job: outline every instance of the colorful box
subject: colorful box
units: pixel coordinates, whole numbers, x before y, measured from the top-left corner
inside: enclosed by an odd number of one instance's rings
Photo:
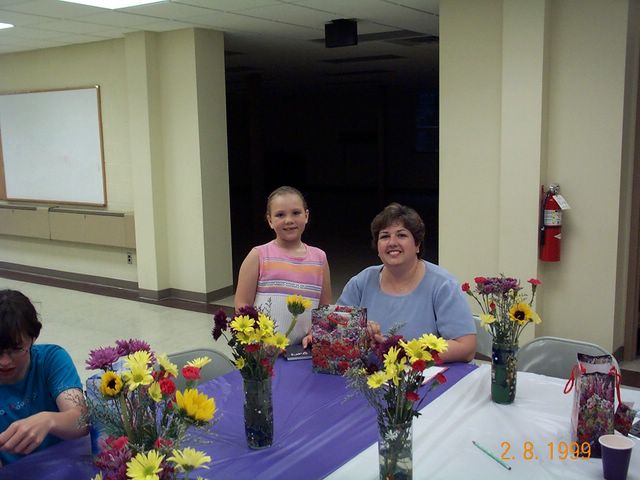
[[[312,351],[312,364],[314,372],[341,375],[351,366],[354,360],[362,358],[366,355],[368,347],[368,337],[366,328],[367,322],[366,308],[335,305],[323,305],[312,311],[312,334],[313,338]]]

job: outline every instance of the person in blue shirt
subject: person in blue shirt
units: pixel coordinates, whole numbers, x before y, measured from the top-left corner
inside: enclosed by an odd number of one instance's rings
[[[30,300],[20,292],[12,290],[1,290],[0,295],[0,461],[4,464],[11,463],[32,452],[43,449],[63,439],[77,438],[86,434],[88,430],[81,420],[86,410],[81,383],[76,369],[68,353],[58,345],[34,344],[42,327],[34,307]]]
[[[374,341],[383,342],[391,327],[403,324],[397,333],[408,339],[418,338],[424,334],[433,333],[448,340],[448,350],[440,355],[442,360],[448,362],[473,360],[476,347],[476,329],[471,310],[455,278],[448,272],[439,266],[421,259],[425,229],[423,221],[415,210],[397,203],[392,203],[376,216],[371,224],[372,241],[382,264],[366,268],[348,281],[337,303],[343,305],[366,307],[367,311],[369,334]]]

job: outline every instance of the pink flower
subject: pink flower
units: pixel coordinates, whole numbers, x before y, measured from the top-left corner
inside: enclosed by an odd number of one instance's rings
[[[470,290],[470,286],[468,282],[464,282],[461,287],[463,292],[467,292]]]
[[[529,284],[536,286],[541,285],[542,282],[536,278],[530,278],[528,281]]]
[[[474,278],[474,282],[477,284],[483,284],[487,281],[485,277],[479,276]]]
[[[109,370],[113,368],[113,364],[120,358],[120,354],[116,348],[112,347],[104,347],[89,351],[89,357],[86,361],[87,369],[96,369]]]

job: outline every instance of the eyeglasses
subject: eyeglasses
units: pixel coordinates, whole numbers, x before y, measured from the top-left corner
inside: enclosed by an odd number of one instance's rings
[[[29,351],[29,347],[19,347],[17,348],[13,348],[2,350],[0,350],[0,358],[5,354],[7,354],[11,359],[15,359],[19,358],[25,354]]]

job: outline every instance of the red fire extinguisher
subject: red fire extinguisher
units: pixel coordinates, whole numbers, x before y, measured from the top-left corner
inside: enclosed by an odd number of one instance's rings
[[[544,193],[544,197],[541,203],[541,213],[539,245],[539,259],[543,261],[556,262],[560,260],[562,219],[562,211],[569,208],[569,206],[559,193],[559,185],[555,184],[551,184],[548,190]]]

